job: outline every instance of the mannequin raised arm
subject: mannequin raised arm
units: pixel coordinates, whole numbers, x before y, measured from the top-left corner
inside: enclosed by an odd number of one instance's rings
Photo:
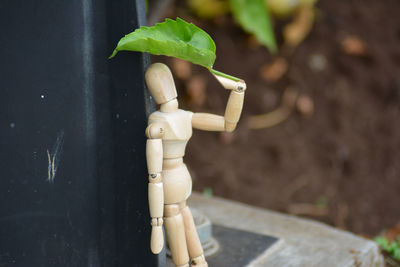
[[[197,129],[209,131],[226,131],[231,132],[235,129],[240,117],[242,111],[245,92],[246,88],[246,84],[243,80],[235,81],[229,79],[224,77],[214,75],[225,89],[232,90],[229,97],[226,108],[224,116],[217,115],[208,113],[194,113],[192,119],[192,126]]]

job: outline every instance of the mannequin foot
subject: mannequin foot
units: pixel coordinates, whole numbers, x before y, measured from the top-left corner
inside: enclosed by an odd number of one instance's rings
[[[191,262],[191,266],[196,267],[208,267],[208,265],[205,259],[204,255],[202,255],[192,259]]]

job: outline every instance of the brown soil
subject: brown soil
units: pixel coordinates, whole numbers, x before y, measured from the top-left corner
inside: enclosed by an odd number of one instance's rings
[[[248,87],[242,119],[234,135],[195,131],[187,151],[186,162],[193,176],[195,190],[200,191],[210,187],[215,195],[270,209],[286,212],[295,210],[298,203],[326,206],[327,213],[312,218],[362,234],[374,235],[400,221],[400,4],[399,0],[380,0],[349,1],[321,0],[318,4],[318,18],[312,31],[305,41],[292,52],[284,51],[279,52],[289,62],[289,70],[278,82],[268,83],[261,78],[260,69],[263,64],[271,62],[273,58],[264,47],[254,45],[245,33],[237,27],[229,16],[210,22],[195,19],[178,8],[171,14],[193,22],[207,31],[215,40],[217,47],[216,69],[245,79]],[[258,130],[250,130],[247,123],[249,116],[269,112],[279,106],[281,94],[290,85],[303,94],[310,96],[315,106],[312,116],[307,117],[295,112],[284,122],[274,127]],[[199,109],[191,106],[189,101],[184,101],[183,108],[199,111],[223,114],[228,94],[204,69],[194,66],[194,73],[206,77],[208,83],[206,104]],[[344,53],[341,46],[343,39],[350,35],[356,36],[366,44],[366,56],[355,56]],[[326,65],[319,71],[309,66],[314,58],[326,60]],[[177,83],[182,99],[188,99],[184,81],[177,79]],[[170,59],[160,59],[170,63]]]

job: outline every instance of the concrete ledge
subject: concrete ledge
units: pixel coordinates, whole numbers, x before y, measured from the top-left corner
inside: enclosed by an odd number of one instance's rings
[[[301,267],[305,266],[310,267],[314,266],[323,267],[348,267],[353,266],[358,267],[371,266],[375,267],[384,266],[384,262],[377,246],[374,242],[344,231],[313,221],[262,209],[231,201],[225,200],[218,198],[206,198],[197,193],[193,193],[189,200],[189,206],[195,208],[207,216],[213,223],[224,226],[256,233],[261,234],[269,235],[281,238],[279,242],[247,266]]]

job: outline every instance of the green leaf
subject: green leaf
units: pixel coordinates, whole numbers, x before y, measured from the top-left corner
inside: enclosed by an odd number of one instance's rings
[[[230,2],[233,14],[237,22],[242,26],[244,30],[255,35],[259,42],[266,46],[272,53],[276,53],[277,47],[273,30],[270,18],[267,7],[264,0],[230,0]]]
[[[384,237],[383,237],[380,236],[375,238],[375,241],[383,250],[388,251],[390,247],[388,240]]]
[[[400,248],[398,248],[394,250],[393,254],[393,258],[397,260],[400,260]]]
[[[209,35],[204,31],[191,23],[188,23],[178,17],[176,21],[171,19],[166,19],[165,22],[159,23],[154,26],[148,27],[143,26],[122,38],[115,49],[110,58],[114,57],[118,51],[132,51],[147,52],[151,54],[171,56],[192,62],[210,69],[213,65],[216,57],[215,53],[216,49],[215,43]]]

